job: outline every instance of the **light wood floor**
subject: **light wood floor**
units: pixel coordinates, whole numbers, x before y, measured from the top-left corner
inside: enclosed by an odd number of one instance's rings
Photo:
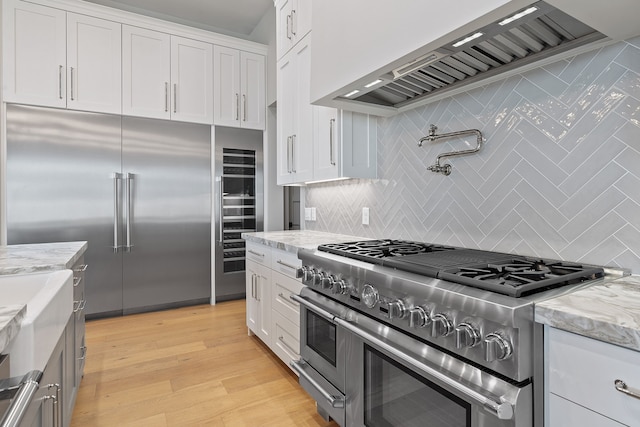
[[[299,387],[296,376],[257,338],[248,336],[245,324],[245,301],[222,302],[214,306],[205,305],[87,322],[87,341],[88,351],[84,378],[81,385],[71,423],[71,427],[126,426],[178,426],[205,425],[230,427],[235,426],[338,426],[333,423],[327,423],[316,413],[314,401]]]

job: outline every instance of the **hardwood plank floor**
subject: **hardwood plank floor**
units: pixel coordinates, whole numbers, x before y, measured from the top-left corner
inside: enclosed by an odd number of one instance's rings
[[[88,350],[84,377],[80,387],[71,423],[71,427],[127,426],[164,427],[200,425],[217,426],[279,426],[338,426],[326,422],[316,413],[315,403],[298,384],[296,375],[255,336],[248,337],[245,321],[245,300],[219,303],[215,306],[205,305],[91,321],[87,322],[86,336]]]

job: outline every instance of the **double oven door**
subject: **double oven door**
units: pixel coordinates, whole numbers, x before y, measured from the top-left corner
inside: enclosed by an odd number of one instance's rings
[[[532,387],[530,383],[514,385],[475,367],[367,316],[349,309],[308,289],[304,289],[297,299],[301,304],[301,359],[293,366],[300,374],[300,383],[307,392],[316,399],[319,413],[334,420],[343,427],[361,426],[374,427],[400,426],[405,427],[528,427],[533,425],[532,402]]]

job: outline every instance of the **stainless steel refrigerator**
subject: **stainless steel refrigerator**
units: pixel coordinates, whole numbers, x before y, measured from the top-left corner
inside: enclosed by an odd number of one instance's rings
[[[216,197],[215,228],[215,259],[216,264],[215,297],[216,301],[245,298],[245,243],[241,236],[243,232],[263,231],[263,152],[262,148],[263,136],[262,131],[235,128],[215,127],[215,193]]]
[[[13,105],[7,105],[7,238],[9,244],[87,240],[89,246],[84,260],[89,266],[86,273],[86,312],[88,317],[110,316],[206,302],[211,299],[211,127],[204,125]]]

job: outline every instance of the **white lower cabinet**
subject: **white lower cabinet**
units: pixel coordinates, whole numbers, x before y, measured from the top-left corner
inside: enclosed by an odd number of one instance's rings
[[[269,346],[274,353],[288,366],[291,361],[299,359],[300,355],[300,339],[299,335],[300,319],[299,304],[292,300],[290,296],[299,293],[303,285],[296,277],[296,270],[302,265],[296,254],[247,241],[247,259],[246,274],[247,294],[246,299],[247,327]]]
[[[632,392],[640,393],[640,352],[553,328],[545,327],[548,340],[546,364],[548,372],[546,422],[546,427],[587,426],[617,426],[621,425],[636,426],[640,425],[640,400],[616,389],[615,380],[622,380]]]

